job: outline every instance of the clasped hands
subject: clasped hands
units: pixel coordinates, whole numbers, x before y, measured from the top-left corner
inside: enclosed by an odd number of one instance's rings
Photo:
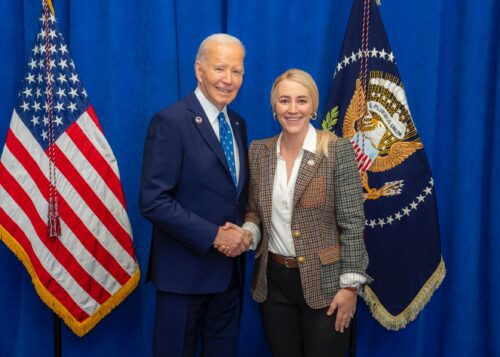
[[[234,257],[238,256],[244,252],[248,250],[253,241],[252,235],[250,231],[242,228],[230,222],[226,222],[224,226],[219,227],[217,236],[214,241],[213,246],[221,253],[229,257]]]

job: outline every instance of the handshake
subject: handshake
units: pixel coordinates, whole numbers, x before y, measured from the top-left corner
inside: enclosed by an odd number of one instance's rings
[[[219,227],[218,233],[214,241],[213,246],[221,253],[229,257],[234,257],[238,256],[249,249],[250,245],[253,243],[253,239],[252,235],[250,231],[242,228],[230,222],[226,222],[224,226]]]

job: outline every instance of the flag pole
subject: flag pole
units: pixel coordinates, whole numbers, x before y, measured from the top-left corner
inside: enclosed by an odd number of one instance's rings
[[[54,343],[54,356],[57,357],[62,357],[62,345],[61,324],[61,318],[55,313],[53,313],[53,321]]]

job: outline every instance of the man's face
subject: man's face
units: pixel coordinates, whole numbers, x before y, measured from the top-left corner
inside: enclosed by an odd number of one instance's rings
[[[243,62],[244,56],[243,49],[238,44],[222,44],[213,42],[209,45],[204,59],[196,62],[195,67],[196,75],[200,89],[211,103],[221,110],[235,99],[243,80]]]

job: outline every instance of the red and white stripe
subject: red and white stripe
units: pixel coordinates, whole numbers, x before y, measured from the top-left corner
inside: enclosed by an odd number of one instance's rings
[[[371,165],[372,161],[357,144],[355,141],[351,140],[351,143],[354,149],[358,170],[360,173],[365,172],[366,172]]]
[[[59,210],[61,221],[61,237],[49,238],[47,226],[49,188],[49,158],[44,151],[14,110],[10,128],[0,162],[0,223],[18,243],[26,254],[40,283],[56,298],[77,321],[84,321],[126,284],[138,269],[133,249],[131,228],[127,213],[116,160],[100,128],[94,111],[90,108],[55,141],[57,189],[59,193]]]

